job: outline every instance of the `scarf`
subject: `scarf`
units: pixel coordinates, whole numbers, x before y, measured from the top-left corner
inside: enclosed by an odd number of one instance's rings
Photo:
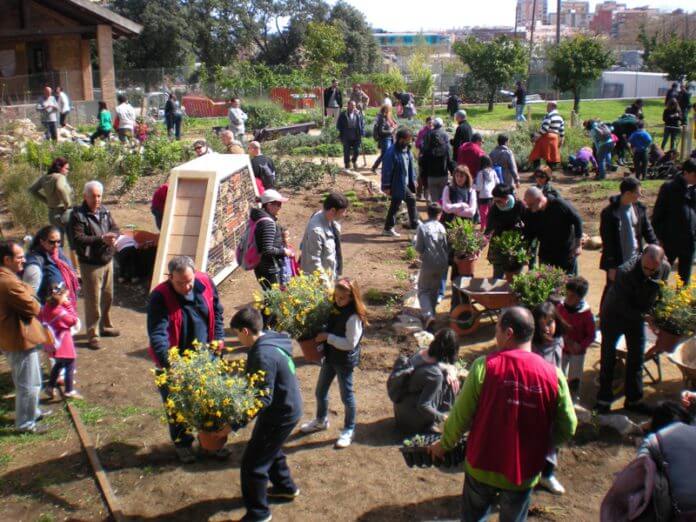
[[[466,187],[459,187],[456,183],[452,183],[450,187],[450,200],[458,202],[464,202],[470,204],[469,198],[470,194],[470,188]]]
[[[59,270],[67,288],[69,293],[71,303],[77,304],[77,294],[79,290],[79,282],[75,273],[70,265],[60,257],[58,249],[57,248],[53,254],[49,254],[51,258],[55,263]]]
[[[564,302],[563,306],[568,312],[572,313],[576,313],[585,308],[586,304],[584,300],[582,300],[575,306],[571,306]]]
[[[509,211],[513,209],[515,205],[515,198],[513,195],[509,195],[507,198],[506,204],[502,207],[496,203],[496,206],[499,210],[504,211]]]

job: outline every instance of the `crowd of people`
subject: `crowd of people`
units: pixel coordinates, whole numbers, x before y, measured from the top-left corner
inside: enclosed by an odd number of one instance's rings
[[[440,433],[428,452],[440,459],[468,433],[461,520],[484,520],[496,503],[502,520],[526,520],[533,488],[538,484],[559,495],[566,491],[556,475],[559,447],[572,438],[578,423],[574,407],[580,400],[586,351],[596,338],[596,318],[601,334],[599,390],[593,408],[599,414],[612,413],[617,344],[621,336],[626,338],[625,410],[654,416],[663,411],[643,401],[642,371],[645,347],[645,318],[676,260],[681,279],[689,281],[696,238],[696,159],[684,161],[679,174],[662,186],[651,214],[640,201],[644,156],[652,140],[642,125],[639,101],[625,111],[637,120],[635,130],[621,135],[632,155],[635,175],[625,176],[599,217],[603,249],[599,267],[607,275],[597,316],[586,302],[590,285],[577,266],[583,243],[583,219],[552,184],[552,167],[561,162],[560,151],[566,125],[554,102],[549,102],[529,160],[534,165],[533,184],[521,192],[521,176],[506,134],[496,136],[497,146],[487,155],[482,134],[473,130],[465,111],[451,103],[456,130],[451,139],[441,118],[430,118],[417,136],[395,122],[391,102],[383,104],[373,130],[381,150],[372,170],[381,169],[381,189],[391,199],[382,234],[397,238],[396,218],[403,201],[421,265],[418,292],[424,327],[436,334],[428,347],[397,361],[387,383],[397,427],[406,435]],[[302,424],[303,401],[292,359],[291,339],[284,333],[272,331],[272,319],[247,306],[235,313],[228,326],[247,351],[247,372],[265,372],[263,404],[242,459],[240,470],[246,521],[270,521],[269,498],[292,500],[300,494],[281,448],[297,427],[303,435],[329,429],[328,398],[332,382],[337,379],[345,417],[334,447],[344,449],[353,443],[358,409],[352,380],[369,320],[357,280],[345,276],[340,224],[350,201],[338,191],[329,193],[305,225],[297,251],[290,243],[289,230],[279,222],[287,198],[275,188],[275,167],[256,141],[244,143],[246,116],[235,97],[229,112],[229,128],[220,134],[228,154],[249,153],[259,193],[258,205],[251,209],[247,225],[255,261],[243,267],[253,271],[261,290],[283,285],[300,272],[322,272],[334,295],[331,318],[315,340],[323,345],[323,358],[315,389],[316,412]],[[15,426],[21,432],[44,433],[43,418],[51,412],[38,407],[42,380],[40,352],[45,349],[52,363],[46,393],[51,399],[61,384],[67,397],[82,397],[73,384],[77,352],[72,336],[84,326],[88,349],[102,349],[101,336],[119,336],[111,318],[115,257],[122,275],[128,259],[124,250],[133,246],[102,202],[104,187],[95,180],[83,185],[83,202],[75,207],[68,182],[69,162],[59,157],[29,191],[48,207],[48,222],[27,247],[11,240],[0,243],[0,345],[8,360],[16,390]],[[465,378],[458,367],[459,339],[449,327],[435,331],[437,306],[444,294],[448,274],[453,281],[458,275],[445,226],[456,218],[472,221],[489,240],[510,230],[521,231],[536,264],[558,267],[568,275],[563,301],[543,303],[532,310],[516,306],[503,311],[495,327],[496,350],[473,361]],[[196,342],[225,344],[224,311],[214,282],[185,255],[169,260],[166,280],[154,287],[147,305],[147,329],[151,356],[158,372],[169,367],[170,347],[182,353]],[[369,97],[357,84],[349,94],[346,110],[342,110],[343,96],[335,81],[324,93],[326,115],[334,117],[344,148],[344,166],[356,168]],[[606,177],[617,145],[615,126],[592,120],[584,124],[592,143],[587,161],[594,162],[599,179]],[[657,439],[672,442],[660,450],[675,459],[693,454],[694,431],[652,419],[656,437],[648,438],[640,455],[650,455]],[[181,463],[191,463],[199,457],[227,459],[229,450],[193,451],[194,437],[177,418],[169,418],[170,437]],[[137,122],[125,97],[119,97],[116,123],[104,114],[100,137],[116,129],[120,139],[131,139]],[[158,229],[162,225],[168,185],[164,183],[153,196],[152,210]],[[408,93],[394,93],[402,116],[411,119],[416,110]],[[176,96],[171,96],[166,126],[178,136]],[[666,100],[665,134],[671,112],[683,99],[680,88]],[[516,120],[524,121],[524,86],[516,85]],[[693,491],[682,480],[674,493],[687,508]],[[686,394],[679,421],[691,423],[687,410],[696,404],[696,395]],[[489,251],[494,278],[502,278],[504,265]],[[213,153],[203,139],[193,144],[196,156]],[[427,220],[420,221],[417,198],[427,199]],[[84,297],[84,322],[76,314],[78,293]],[[47,92],[42,110],[52,112],[51,92]],[[462,298],[452,285],[452,306]],[[165,404],[170,394],[165,385],[159,389]],[[417,156],[410,150],[415,137]]]

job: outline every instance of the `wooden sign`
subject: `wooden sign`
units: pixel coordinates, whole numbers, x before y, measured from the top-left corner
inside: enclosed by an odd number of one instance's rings
[[[169,181],[169,186],[151,285],[151,289],[167,277],[167,264],[173,256],[186,255],[192,257],[198,270],[209,273],[216,285],[225,279],[238,265],[235,255],[236,246],[245,228],[249,213],[258,195],[248,155],[206,154],[171,170]]]

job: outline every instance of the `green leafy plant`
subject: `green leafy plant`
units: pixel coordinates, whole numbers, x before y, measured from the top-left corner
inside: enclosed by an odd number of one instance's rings
[[[429,439],[422,435],[415,435],[415,436],[403,440],[403,446],[416,448],[421,447],[425,447],[429,446]]]
[[[305,188],[311,186],[316,186],[328,174],[335,178],[339,170],[338,166],[332,163],[323,160],[319,163],[297,160],[284,160],[276,163],[276,182],[279,187],[292,189]]]
[[[517,275],[513,278],[512,285],[512,289],[518,301],[521,305],[531,309],[546,301],[553,295],[562,296],[565,292],[565,284],[567,276],[563,270],[559,268],[546,265],[542,265],[538,269],[530,271],[526,273]]]
[[[529,250],[529,246],[520,231],[516,230],[508,230],[500,234],[493,237],[490,242],[490,247],[491,256],[503,265],[506,271],[513,271],[518,270],[528,263],[531,257]]]
[[[287,332],[291,337],[300,340],[309,339],[315,336],[325,328],[329,317],[333,309],[333,289],[327,285],[324,274],[316,272],[311,274],[301,274],[291,279],[285,288],[281,288],[279,284],[273,284],[270,289],[255,293],[255,301],[257,308],[261,309],[264,315],[274,317],[275,321],[274,329]]]
[[[246,373],[245,360],[226,361],[216,355],[217,343],[207,344],[195,343],[193,348],[180,355],[178,347],[171,348],[169,352],[169,367],[156,373],[155,382],[158,387],[166,387],[169,392],[165,407],[171,419],[184,424],[199,431],[217,431],[229,424],[242,424],[253,418],[258,412],[261,406],[259,398],[266,392],[260,389],[264,376],[262,371],[250,375]]]
[[[404,252],[404,259],[408,261],[414,261],[418,256],[417,251],[416,251],[414,246],[412,245],[408,245],[410,246],[407,246]]]
[[[243,107],[249,118],[246,124],[247,128],[253,130],[261,129],[267,127],[273,127],[285,125],[288,120],[287,114],[279,104],[268,100],[244,100]]]
[[[681,336],[692,336],[696,331],[696,282],[686,284],[675,274],[675,284],[661,283],[660,296],[650,313],[655,326],[670,333]]]
[[[471,258],[477,257],[486,245],[486,239],[484,235],[472,221],[458,217],[446,225],[448,226],[447,235],[448,241],[456,256],[460,257]]]

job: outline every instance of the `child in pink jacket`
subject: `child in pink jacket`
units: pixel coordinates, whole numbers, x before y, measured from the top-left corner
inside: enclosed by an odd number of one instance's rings
[[[46,393],[49,398],[53,398],[58,378],[64,368],[64,388],[66,397],[80,399],[84,398],[73,388],[76,354],[72,329],[79,330],[79,319],[73,306],[70,302],[67,287],[61,282],[52,287],[51,294],[42,309],[39,318],[44,325],[53,333],[54,344],[46,344],[45,348],[49,356],[55,359],[55,363],[52,368]]]

